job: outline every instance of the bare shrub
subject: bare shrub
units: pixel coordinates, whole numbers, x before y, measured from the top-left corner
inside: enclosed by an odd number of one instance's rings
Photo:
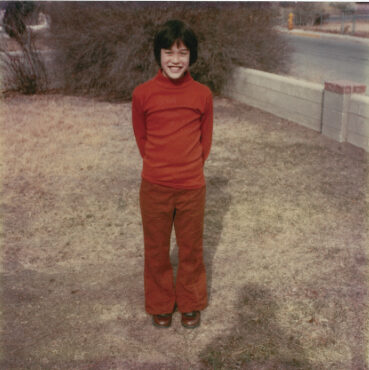
[[[1,61],[3,72],[3,82],[5,90],[14,90],[26,94],[33,94],[46,91],[48,84],[48,78],[44,63],[36,49],[34,40],[31,33],[27,33],[27,37],[20,38],[18,43],[19,47],[19,51],[8,51],[5,45],[0,46]]]
[[[3,38],[0,47],[0,60],[2,70],[4,90],[15,90],[25,94],[33,94],[47,90],[48,80],[44,62],[36,46],[36,41],[37,37],[26,25],[26,20],[30,18],[32,13],[38,11],[40,8],[31,2],[10,2],[7,7],[4,19],[4,28],[6,32],[11,38],[15,50],[10,50],[9,46],[10,44],[6,38]]]
[[[293,9],[294,15],[294,21],[295,25],[313,25],[320,24],[330,16],[326,12],[325,8],[325,4],[321,3],[303,2],[295,3],[294,10]]]
[[[35,8],[35,3],[30,1],[10,1],[6,6],[3,20],[4,30],[9,36],[18,40],[23,37],[26,31],[26,19],[34,12]]]
[[[169,19],[181,19],[189,23],[198,35],[200,43],[199,58],[191,70],[193,77],[197,80],[208,85],[215,93],[219,93],[224,83],[230,75],[235,64],[272,72],[285,70],[287,59],[287,46],[273,28],[277,21],[278,9],[275,5],[254,3],[178,3],[162,2],[146,3],[142,2],[116,3],[62,2],[48,4],[46,12],[51,16],[51,43],[61,54],[58,61],[64,74],[66,92],[107,97],[111,99],[122,99],[130,98],[133,89],[138,84],[152,77],[158,69],[153,56],[152,47],[154,35],[160,25]]]

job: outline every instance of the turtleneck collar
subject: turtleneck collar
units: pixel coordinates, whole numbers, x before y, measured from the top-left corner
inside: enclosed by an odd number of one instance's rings
[[[161,83],[170,88],[170,87],[174,88],[180,86],[182,86],[192,81],[193,80],[191,76],[189,71],[185,71],[187,72],[180,78],[175,80],[168,78],[164,75],[162,70],[160,69],[157,74],[155,78],[157,81]]]

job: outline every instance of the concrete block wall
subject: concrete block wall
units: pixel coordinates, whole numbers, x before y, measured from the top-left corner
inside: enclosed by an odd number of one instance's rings
[[[355,94],[351,96],[350,105],[348,109],[347,141],[348,142],[365,150],[369,152],[369,96]]]
[[[369,134],[369,97],[363,95],[367,86],[349,81],[329,81],[324,84],[312,83],[289,77],[281,76],[256,70],[239,67],[236,68],[232,77],[222,93],[227,96],[244,103],[258,108],[322,133],[330,138],[340,142],[348,142],[369,152],[368,140]]]
[[[323,108],[322,129],[322,133],[327,136],[340,142],[349,142],[368,151],[367,144],[367,136],[365,117],[365,112],[369,106],[366,103],[365,99],[360,102],[360,94],[364,94],[366,90],[366,86],[361,84],[350,81],[333,81],[329,82],[325,82],[325,86]]]
[[[347,115],[347,111],[350,101],[350,95],[346,94],[337,94],[333,92],[326,90],[324,93],[324,103],[323,116],[322,133],[327,136],[335,140],[340,142],[344,142],[346,138]]]
[[[224,93],[228,96],[247,104],[300,124],[304,126],[320,132],[321,128],[322,101],[323,97],[324,86],[320,84],[312,83],[305,81],[256,70],[239,67],[235,70],[232,78],[224,89]]]

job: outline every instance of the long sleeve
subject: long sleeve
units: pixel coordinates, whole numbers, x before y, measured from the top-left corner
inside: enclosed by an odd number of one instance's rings
[[[143,160],[141,175],[143,179],[152,183],[182,189],[196,189],[205,185],[204,168],[204,163],[209,154],[212,140],[213,120],[213,108],[212,93],[208,87],[192,79],[190,73],[186,73],[183,77],[177,80],[170,80],[160,70],[154,78],[136,87],[132,97],[132,124],[136,142]]]
[[[211,94],[207,97],[205,110],[201,120],[201,142],[203,150],[203,162],[205,162],[209,155],[212,141],[213,123],[213,103],[212,96]]]
[[[132,121],[134,133],[139,150],[142,158],[144,158],[145,152],[146,134],[146,130],[145,115],[137,95],[133,92],[132,103]]]

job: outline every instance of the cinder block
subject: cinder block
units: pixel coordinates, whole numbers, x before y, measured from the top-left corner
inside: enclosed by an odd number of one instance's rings
[[[320,111],[315,118],[313,114],[310,114],[308,108],[305,112],[309,113],[304,114],[297,109],[296,111],[293,110],[294,104],[292,104],[288,98],[281,96],[277,99],[271,100],[261,94],[258,95],[254,94],[249,95],[242,92],[229,89],[227,92],[228,96],[248,105],[264,110],[277,116],[291,121],[317,131],[321,132],[321,122]],[[244,91],[250,92],[250,89]],[[319,107],[315,108],[319,110]]]
[[[278,108],[278,114],[280,110],[287,112],[297,112],[305,116],[312,116],[314,119],[319,120],[321,119],[321,101],[317,102],[308,101],[294,96],[288,95],[283,92],[280,92],[272,90],[267,87],[262,87],[248,84],[243,90],[242,93],[247,96],[253,99],[264,101],[267,105],[272,105]]]
[[[306,127],[316,130],[333,139],[340,142],[348,141],[368,151],[369,121],[369,97],[361,95],[366,89],[365,85],[359,84],[349,81],[330,81],[324,85],[311,83],[289,77],[277,75],[261,71],[239,67],[235,69],[233,76],[225,89],[227,95],[237,100],[297,123]]]
[[[322,129],[322,134],[323,134],[328,137],[339,142],[343,142],[344,141],[342,137],[341,131],[329,126],[325,126],[324,123]]]
[[[324,109],[327,109],[341,112],[343,111],[347,111],[349,106],[350,99],[350,95],[341,94],[337,94],[329,91],[325,91],[324,94]]]
[[[247,84],[241,79],[234,79],[232,82],[227,85],[229,89],[230,89],[234,91],[241,91],[246,89],[247,88]]]
[[[335,129],[336,130],[342,131],[343,129],[343,125],[346,125],[347,121],[347,114],[339,111],[331,110],[325,108],[323,112],[323,118],[322,116],[323,126],[324,129],[324,126],[329,126]]]
[[[227,96],[231,97],[246,104],[259,108],[275,115],[292,121],[309,128],[321,132],[321,101],[316,103],[301,99],[297,97],[287,95],[282,92],[269,89],[267,85],[264,87],[248,83],[242,83],[239,78],[234,84],[230,83],[224,91],[226,92]]]
[[[349,112],[352,113],[356,114],[368,119],[369,121],[369,96],[355,94],[351,96],[351,99],[349,108]]]
[[[351,95],[352,92],[365,92],[365,85],[357,84],[350,81],[333,81],[325,83],[325,88],[323,102],[322,127],[322,133],[330,137],[335,138],[340,142],[346,141],[348,129],[348,113],[350,105]]]
[[[308,116],[301,115],[301,114],[297,112],[293,112],[289,111],[288,114],[282,115],[278,115],[281,117],[289,120],[305,127],[311,129],[315,131],[321,132],[321,119],[314,119],[314,117],[308,115]]]
[[[367,151],[369,151],[369,140],[367,136],[363,136],[350,132],[349,132],[347,136],[347,142],[348,142]]]
[[[228,90],[227,88],[227,96],[236,100],[240,102],[257,108],[262,109],[258,104],[258,101],[257,101],[242,93],[241,91],[229,88]]]
[[[323,90],[322,85],[316,85],[316,87],[313,87],[301,84],[287,84],[289,85],[285,85],[283,89],[284,93],[288,95],[297,97],[306,101],[311,101],[309,102],[320,104],[320,106],[322,102]]]
[[[354,133],[363,136],[369,137],[369,120],[358,115],[350,113],[348,116],[348,121],[347,132]]]
[[[275,90],[288,95],[299,97],[305,100],[310,100],[320,102],[322,98],[323,85],[300,80],[290,77],[278,75],[256,70],[248,69],[244,69],[241,73],[237,72],[237,76],[242,77],[246,83],[251,83],[257,86],[263,86],[267,87],[271,90]]]

